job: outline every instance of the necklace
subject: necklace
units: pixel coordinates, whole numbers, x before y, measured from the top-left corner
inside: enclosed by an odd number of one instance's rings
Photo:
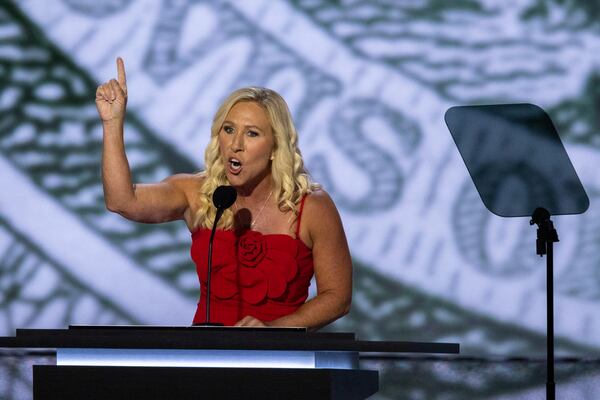
[[[264,202],[257,215],[256,218],[253,219],[250,224],[250,228],[253,228],[255,224],[258,220],[272,195],[272,191],[271,191]],[[236,211],[240,210],[239,209],[237,203],[236,204]]]
[[[250,226],[252,229],[259,218],[266,205],[272,194],[272,190],[267,197],[261,208],[258,213],[256,218],[251,222]]]

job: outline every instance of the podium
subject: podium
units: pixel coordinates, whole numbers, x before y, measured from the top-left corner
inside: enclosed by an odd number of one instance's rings
[[[67,329],[18,329],[15,337],[0,337],[0,348],[56,348],[57,365],[33,365],[33,391],[35,400],[62,399],[197,399],[237,399],[241,398],[280,399],[364,399],[378,391],[378,371],[362,370],[358,366],[359,353],[424,353],[459,354],[459,345],[454,343],[436,343],[357,340],[353,333],[332,333],[310,332],[297,328],[169,327],[165,326],[71,326]]]

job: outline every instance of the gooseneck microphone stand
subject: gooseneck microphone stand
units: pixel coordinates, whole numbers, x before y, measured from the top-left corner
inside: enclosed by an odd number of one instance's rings
[[[539,227],[537,228],[536,253],[542,257],[545,253],[547,256],[546,270],[547,290],[547,366],[546,397],[547,400],[555,400],[554,358],[554,325],[553,284],[553,243],[559,241],[557,232],[555,229],[551,220],[549,211],[544,208],[536,208],[530,221],[530,226],[535,224]]]
[[[210,322],[210,305],[212,258],[212,250],[214,237],[218,223],[224,211],[234,203],[237,197],[237,192],[232,186],[219,186],[214,192],[212,197],[213,203],[217,210],[216,213],[209,241],[208,250],[207,277],[206,304],[206,314],[205,323],[196,324],[200,326],[223,326],[223,324],[218,322]]]

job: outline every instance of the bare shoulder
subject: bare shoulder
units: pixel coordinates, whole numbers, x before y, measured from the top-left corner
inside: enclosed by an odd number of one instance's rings
[[[182,194],[185,199],[187,206],[183,214],[183,218],[191,231],[193,227],[193,216],[198,208],[198,204],[200,193],[200,188],[205,179],[205,174],[201,172],[192,174],[187,173],[175,174],[163,180],[163,183],[167,185],[178,193]]]
[[[192,184],[196,185],[203,182],[205,178],[204,172],[200,172],[198,173],[181,173],[172,175],[166,178],[165,180],[175,185],[179,185],[183,186]]]
[[[195,193],[197,193],[199,188],[203,182],[205,178],[205,176],[203,172],[191,174],[192,173],[183,173],[177,174],[170,176],[163,180],[163,182],[168,184],[172,187],[184,193],[188,197],[193,197]]]
[[[310,193],[306,198],[304,207],[305,211],[310,213],[318,215],[322,212],[333,212],[337,213],[337,209],[334,202],[330,196],[326,191],[322,189],[318,189]]]
[[[304,230],[304,236],[307,242],[313,243],[320,236],[330,235],[333,232],[343,232],[342,222],[338,211],[333,200],[325,190],[319,189],[309,194],[306,198],[302,214],[301,231],[301,237]]]

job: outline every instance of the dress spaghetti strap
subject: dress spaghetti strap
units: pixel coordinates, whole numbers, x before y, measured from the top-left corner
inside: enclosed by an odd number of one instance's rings
[[[295,235],[296,239],[299,239],[299,235],[301,219],[304,205],[307,195],[305,194],[302,198],[300,206],[300,208],[297,221]]]

